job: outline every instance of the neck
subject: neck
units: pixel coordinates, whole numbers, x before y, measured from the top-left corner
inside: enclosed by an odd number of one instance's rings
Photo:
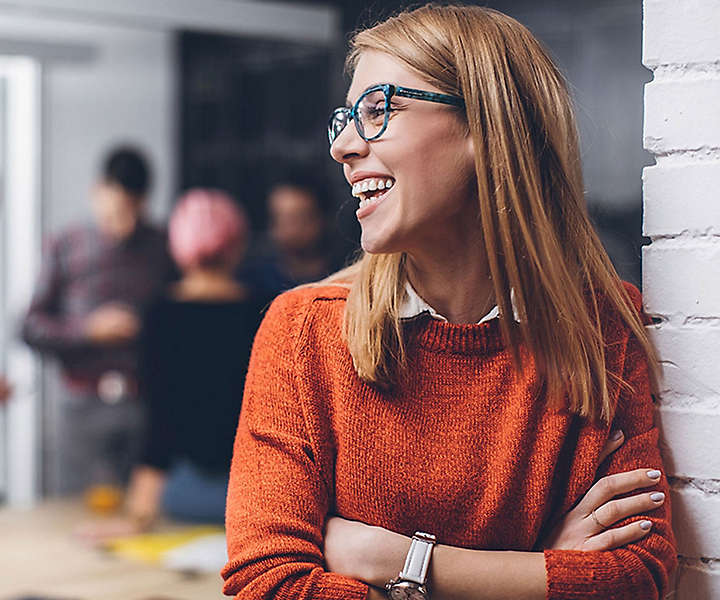
[[[327,269],[327,257],[319,252],[311,251],[312,252],[301,253],[285,254],[282,258],[285,269],[296,279],[312,278],[316,275],[321,275],[325,273]]]
[[[225,269],[198,267],[186,272],[183,277],[177,284],[173,291],[176,297],[183,300],[227,300],[242,299],[245,294],[244,288],[233,279],[229,271]]]
[[[476,243],[457,247],[439,245],[429,251],[425,250],[409,253],[407,259],[407,272],[410,282],[420,296],[440,314],[453,323],[477,323],[496,303],[488,266],[486,253],[481,240]]]

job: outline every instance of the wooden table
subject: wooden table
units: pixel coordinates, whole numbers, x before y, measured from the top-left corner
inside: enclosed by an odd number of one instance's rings
[[[228,600],[221,592],[222,582],[219,574],[196,575],[192,577],[147,564],[128,560],[85,547],[72,537],[72,531],[79,523],[90,518],[79,501],[50,501],[28,510],[0,508],[0,600],[14,600],[24,597],[45,597],[56,600]]]

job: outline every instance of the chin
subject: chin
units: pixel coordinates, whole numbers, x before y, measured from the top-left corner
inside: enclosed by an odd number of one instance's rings
[[[360,245],[364,252],[371,254],[389,254],[403,251],[404,248],[400,238],[406,236],[401,236],[398,228],[389,226],[387,223],[381,223],[379,228],[377,223],[372,225],[368,224],[362,226],[361,231]]]
[[[383,240],[363,235],[362,234],[360,242],[361,247],[364,252],[370,254],[386,254],[395,251],[390,246],[390,245]]]

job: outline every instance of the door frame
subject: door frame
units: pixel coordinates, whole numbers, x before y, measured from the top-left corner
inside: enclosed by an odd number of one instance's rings
[[[42,103],[41,89],[42,69],[38,60],[20,56],[1,56],[0,61],[0,76],[5,82],[4,148],[6,159],[1,190],[2,213],[0,237],[2,261],[0,265],[0,311],[0,364],[14,388],[13,395],[4,410],[3,428],[0,432],[0,442],[3,446],[4,462],[2,482],[7,503],[12,506],[30,506],[39,498],[40,468],[40,429],[41,417],[39,361],[18,336],[20,323],[30,301],[40,260],[42,228],[41,183],[41,125]]]

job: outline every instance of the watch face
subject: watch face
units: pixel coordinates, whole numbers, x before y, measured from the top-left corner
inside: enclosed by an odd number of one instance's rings
[[[392,586],[388,594],[389,600],[428,600],[428,598],[423,587],[411,582],[402,581]]]

